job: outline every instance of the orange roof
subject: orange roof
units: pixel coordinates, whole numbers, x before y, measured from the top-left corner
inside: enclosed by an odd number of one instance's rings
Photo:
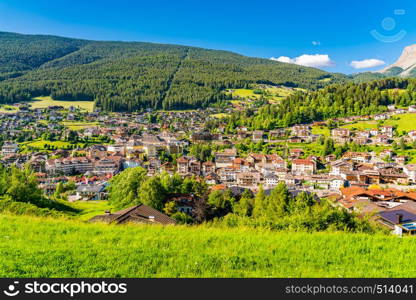
[[[361,187],[353,186],[355,187],[340,188],[340,190],[342,194],[345,198],[350,198],[357,195],[362,194],[367,194],[367,195],[375,197],[382,196],[389,198],[406,197],[413,199],[416,201],[416,192],[403,192],[399,190],[391,188],[389,189],[366,189]]]
[[[346,197],[351,197],[351,196],[363,193],[366,191],[364,188],[355,186],[351,186],[353,187],[340,188],[340,190],[343,196]]]
[[[222,184],[217,184],[219,185],[215,185],[211,187],[211,190],[215,191],[216,190],[225,190],[227,188],[226,185]]]
[[[233,163],[236,164],[243,164],[244,162],[242,158],[237,158],[235,159],[234,159]]]

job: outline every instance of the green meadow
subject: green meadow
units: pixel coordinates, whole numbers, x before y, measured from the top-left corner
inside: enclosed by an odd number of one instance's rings
[[[260,90],[264,93],[262,94],[255,93],[256,88],[250,89],[230,89],[225,92],[231,94],[233,98],[231,101],[232,104],[241,105],[242,101],[239,99],[248,100],[254,100],[258,99],[262,96],[266,98],[271,103],[276,103],[286,98],[292,94],[296,91],[299,91],[303,89],[297,88],[293,89],[284,87],[266,86],[268,87],[258,87],[258,90]]]
[[[26,103],[29,103],[32,109],[42,108],[46,108],[49,106],[63,106],[64,108],[68,108],[71,106],[79,108],[85,110],[89,112],[92,112],[94,107],[94,102],[92,101],[73,101],[57,100],[53,99],[49,96],[44,96],[46,97],[38,97],[31,99],[33,100]]]
[[[397,130],[400,132],[404,131],[408,132],[416,129],[416,114],[412,113],[405,113],[407,114],[396,115],[391,119],[385,120],[383,124],[384,125],[397,126]],[[359,122],[348,124],[341,127],[352,129],[362,130],[371,129],[377,128],[377,121],[357,121]]]
[[[52,146],[57,149],[66,149],[70,146],[79,147],[83,147],[84,144],[82,143],[73,144],[69,142],[63,141],[54,141],[42,140],[38,140],[36,141],[26,142],[20,143],[21,149],[23,150],[28,148],[32,148],[38,150],[47,150],[49,149],[47,145]]]
[[[408,132],[416,129],[416,114],[412,113],[405,113],[407,114],[398,115],[393,119],[385,120],[384,125],[398,126],[397,127],[398,132],[404,131]]]
[[[98,126],[100,124],[97,122],[84,122],[68,121],[64,121],[66,122],[62,122],[62,125],[70,129],[71,130],[80,130],[84,129],[88,127]]]
[[[229,114],[225,113],[218,113],[216,114],[212,114],[211,117],[219,119],[222,119],[227,117],[230,116]]]
[[[0,215],[0,277],[7,277],[414,277],[416,273],[416,245],[413,238],[402,238],[378,234],[374,235],[330,232],[314,233],[292,232],[273,232],[269,230],[217,228],[205,226],[194,226],[122,225],[89,224],[80,221],[4,215]]]
[[[340,127],[351,129],[349,130],[360,130],[358,131],[373,129],[377,128],[377,122],[375,121],[357,121],[359,122],[347,124]]]
[[[18,110],[18,108],[14,106],[10,105],[1,105],[0,108],[0,113],[16,113]]]
[[[78,201],[71,203],[70,204],[71,207],[76,209],[79,211],[76,215],[76,216],[79,220],[86,221],[97,215],[103,214],[106,212],[105,211],[109,210],[113,212],[113,210],[108,201],[104,200],[99,200],[95,201]]]
[[[316,135],[325,135],[323,136],[329,137],[331,134],[330,129],[326,126],[313,126],[311,132]]]

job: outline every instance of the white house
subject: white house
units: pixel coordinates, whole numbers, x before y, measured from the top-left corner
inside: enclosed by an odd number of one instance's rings
[[[5,142],[3,146],[1,151],[3,155],[7,155],[17,153],[19,148],[17,144],[10,142]]]
[[[407,175],[410,182],[416,182],[416,164],[408,164],[403,167],[403,172]]]
[[[312,174],[315,172],[316,168],[316,164],[314,161],[306,159],[294,159],[292,162],[292,174],[299,175]]]

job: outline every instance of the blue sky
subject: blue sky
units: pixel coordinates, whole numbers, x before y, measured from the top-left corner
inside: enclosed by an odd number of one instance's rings
[[[71,0],[48,1],[42,0],[0,0],[0,31],[8,31],[24,33],[39,33],[100,40],[146,41],[189,45],[234,51],[245,55],[268,58],[274,57],[284,61],[317,66],[328,71],[350,73],[383,68],[382,61],[389,64],[396,60],[405,46],[416,43],[416,0],[395,1],[391,0],[331,1],[327,0],[305,1],[238,1],[230,0],[190,1],[186,0],[164,1],[91,0],[87,1]],[[358,61],[353,66],[358,67],[380,65],[376,67],[357,69],[350,66],[352,61]]]

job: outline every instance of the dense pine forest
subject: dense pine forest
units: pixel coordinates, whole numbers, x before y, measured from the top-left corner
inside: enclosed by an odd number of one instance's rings
[[[341,83],[351,80],[346,75],[325,72],[317,69],[282,63],[266,59],[252,58],[225,51],[212,50],[183,46],[135,42],[99,42],[50,36],[28,35],[0,32],[0,103],[13,103],[30,99],[37,96],[51,96],[55,99],[64,100],[95,100],[98,107],[110,111],[132,111],[146,108],[169,109],[177,109],[203,107],[226,97],[221,91],[226,88],[243,88],[254,83],[281,84],[309,89],[317,89],[333,83]]]
[[[266,105],[260,108],[256,114],[250,116],[250,111],[236,113],[227,120],[228,131],[235,130],[236,126],[241,125],[248,126],[253,129],[272,129],[278,127],[283,127],[340,117],[363,115],[381,113],[387,111],[387,106],[391,104],[399,106],[406,106],[416,104],[416,79],[387,78],[358,84],[354,83],[334,84],[316,91],[306,92],[299,92],[290,96],[285,100],[276,105]]]

